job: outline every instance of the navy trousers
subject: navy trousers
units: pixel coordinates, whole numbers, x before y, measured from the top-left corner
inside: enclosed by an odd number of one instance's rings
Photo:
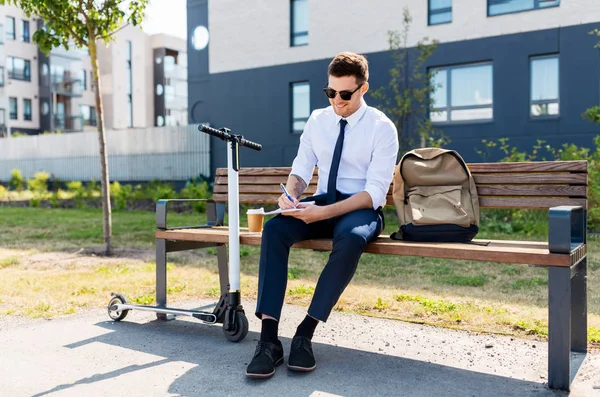
[[[256,313],[260,319],[263,313],[279,320],[284,300],[287,284],[289,251],[292,245],[303,240],[325,238],[333,238],[333,248],[328,260],[320,276],[308,311],[309,315],[321,321],[325,322],[334,306],[353,276],[366,244],[376,239],[384,228],[383,213],[379,210],[362,209],[345,214],[340,217],[308,224],[294,217],[279,215],[266,222],[262,235],[259,272],[258,299]],[[315,200],[319,206],[319,195],[306,200]]]

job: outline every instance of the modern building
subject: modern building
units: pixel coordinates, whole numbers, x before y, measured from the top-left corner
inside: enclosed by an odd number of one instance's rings
[[[0,6],[0,136],[16,132],[31,134],[59,130],[66,132],[95,130],[97,125],[97,115],[91,63],[88,50],[73,48],[66,50],[62,47],[53,49],[49,55],[43,54],[32,40],[34,32],[44,26],[40,18],[29,18],[16,6]],[[132,26],[128,26],[116,33],[116,39],[107,46],[102,42],[98,42],[98,49],[105,123],[108,129],[144,128],[158,126],[187,124],[187,82],[186,45],[185,40],[160,34],[151,36]]]
[[[588,33],[600,25],[600,2],[593,0],[430,0],[426,1],[302,0],[276,1],[188,0],[188,45],[190,122],[210,122],[215,128],[224,126],[264,145],[262,152],[244,151],[241,157],[242,165],[289,166],[295,156],[304,123],[311,111],[329,105],[322,89],[327,81],[327,66],[333,56],[343,50],[365,54],[370,61],[370,88],[374,89],[388,85],[391,60],[387,32],[402,30],[403,8],[408,6],[412,19],[407,45],[414,48],[425,36],[439,41],[439,45],[422,69],[436,72],[435,109],[429,115],[436,129],[450,139],[449,147],[459,150],[467,161],[496,160],[502,155],[497,150],[484,159],[477,151],[486,151],[481,139],[509,138],[509,144],[528,151],[539,139],[556,148],[566,142],[590,147],[595,136],[600,135],[600,127],[584,119],[581,114],[589,107],[600,104],[600,50],[593,47],[600,39]],[[213,139],[213,166],[224,166],[226,161],[225,145]],[[373,106],[378,104],[367,94],[366,101]]]

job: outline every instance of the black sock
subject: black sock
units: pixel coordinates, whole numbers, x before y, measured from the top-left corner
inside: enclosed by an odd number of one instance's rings
[[[307,315],[303,321],[300,324],[297,329],[295,336],[303,336],[312,339],[315,330],[319,322],[320,321],[308,315]]]
[[[260,340],[265,342],[274,343],[278,342],[278,321],[270,318],[262,319],[262,324]]]

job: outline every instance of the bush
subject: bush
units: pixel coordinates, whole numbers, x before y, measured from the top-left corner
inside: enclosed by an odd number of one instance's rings
[[[15,190],[20,192],[21,191],[25,188],[26,184],[26,183],[22,175],[21,171],[17,169],[13,169],[11,172],[11,178],[9,183],[11,187]]]
[[[48,181],[50,177],[49,173],[45,172],[36,172],[33,179],[27,181],[27,185],[30,190],[37,196],[42,196],[48,192]]]
[[[69,192],[72,192],[74,201],[75,200],[77,208],[84,208],[85,206],[84,199],[86,194],[85,190],[81,181],[71,181],[67,183],[67,188]]]
[[[595,150],[566,143],[560,149],[555,149],[546,144],[544,140],[538,140],[529,153],[518,151],[515,147],[508,144],[509,138],[499,138],[498,142],[482,140],[487,151],[476,150],[485,161],[490,150],[497,147],[505,156],[499,161],[523,161],[546,160],[588,160],[588,228],[595,230],[600,230],[600,136],[594,138]],[[540,215],[530,215],[539,211],[505,210],[493,210],[487,212],[487,216],[493,218],[488,220],[496,231],[508,230],[509,226],[516,232],[524,231],[528,233],[533,233],[540,228]],[[501,225],[502,221],[512,223],[509,225]]]
[[[115,210],[122,210],[126,209],[128,201],[132,200],[132,195],[133,189],[131,185],[126,185],[122,186],[116,182],[113,188],[115,193],[114,198]]]
[[[96,180],[92,178],[92,181],[88,183],[85,187],[85,193],[86,197],[88,200],[92,200],[95,196],[101,196],[100,187]]]
[[[191,199],[209,199],[213,196],[207,181],[202,178],[193,178],[188,181],[185,186],[180,193],[180,198]],[[196,202],[191,206],[195,211],[202,212],[206,211],[206,202]]]

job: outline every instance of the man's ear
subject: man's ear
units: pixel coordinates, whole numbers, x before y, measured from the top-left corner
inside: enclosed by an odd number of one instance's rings
[[[367,82],[365,82],[363,86],[361,88],[361,92],[363,95],[368,91],[369,87],[369,83]]]

